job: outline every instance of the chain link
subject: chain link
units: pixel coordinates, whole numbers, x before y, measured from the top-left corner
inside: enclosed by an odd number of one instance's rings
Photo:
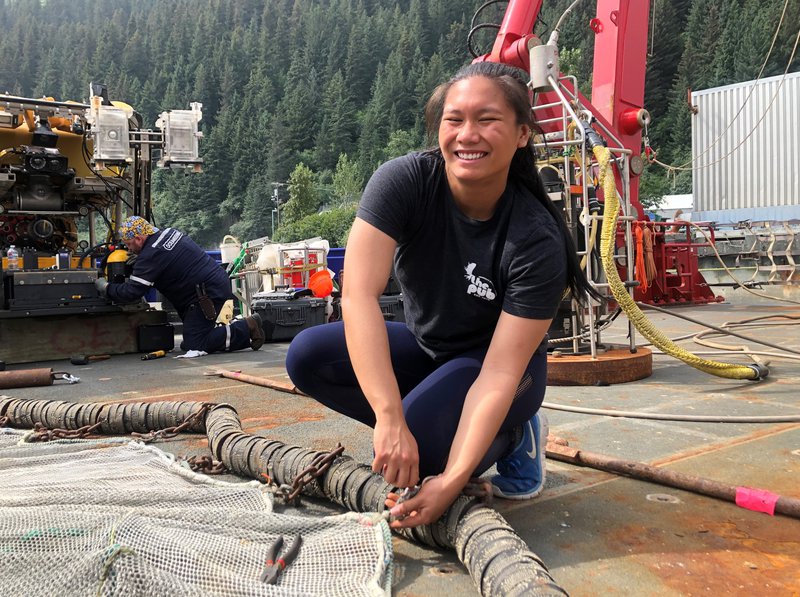
[[[310,465],[296,476],[291,485],[291,492],[288,496],[287,502],[294,501],[299,495],[302,490],[307,484],[320,477],[328,470],[333,462],[343,453],[344,447],[338,442],[336,448],[330,452],[317,454]]]
[[[135,432],[131,432],[132,436],[136,437],[145,444],[164,439],[169,439],[175,437],[188,428],[198,419],[204,417],[213,404],[208,403],[204,403],[200,410],[186,418],[180,425],[165,428],[155,431],[151,431],[145,434]]]
[[[208,475],[217,475],[226,473],[228,470],[224,463],[215,460],[210,456],[193,456],[186,459],[185,461],[189,466],[192,471]]]
[[[279,485],[274,481],[274,476],[272,464],[268,464],[266,473],[261,473],[268,491],[272,493],[277,498],[283,499],[284,503],[297,506],[299,503],[298,497],[292,498],[289,497],[293,489],[292,485],[284,483]]]
[[[463,494],[470,497],[476,497],[483,503],[488,506],[492,504],[493,498],[493,492],[491,482],[482,478],[470,478],[462,491]]]
[[[264,475],[267,484],[273,486],[273,492],[288,504],[296,504],[299,496],[304,487],[327,472],[334,461],[342,455],[344,447],[338,442],[336,447],[331,452],[322,452],[316,455],[309,466],[296,475],[291,484],[276,485],[272,480],[272,475],[268,474]],[[48,429],[38,422],[34,427],[34,434],[29,441],[50,441],[54,439],[76,439],[85,438],[101,427],[102,422],[92,425],[88,425],[76,430],[56,429]],[[204,403],[201,409],[184,420],[180,425],[166,428],[144,434],[134,432],[130,433],[145,443],[174,437],[191,426],[196,420],[205,416],[212,404]],[[216,461],[210,456],[193,456],[185,460],[191,470],[209,475],[222,474],[228,470],[222,462]],[[1,417],[0,426],[8,423],[9,417]]]
[[[42,423],[36,422],[33,428],[33,434],[28,441],[35,442],[45,442],[57,439],[83,439],[100,429],[104,422],[99,422],[92,425],[87,425],[75,430],[71,430],[60,428],[47,429]],[[188,417],[179,425],[143,434],[132,432],[131,435],[137,437],[146,444],[159,439],[166,439],[174,437],[189,427],[198,419],[204,417],[213,404],[204,402],[201,409]],[[0,427],[5,426],[10,420],[9,416],[0,417]]]
[[[299,495],[304,487],[327,472],[333,462],[343,453],[344,447],[338,442],[336,448],[330,452],[322,452],[316,455],[309,466],[295,476],[291,484],[285,483],[278,485],[274,480],[272,465],[268,466],[267,473],[261,473],[271,492],[278,498],[282,499],[286,504],[299,505]]]
[[[102,424],[99,422],[93,425],[87,425],[75,430],[70,430],[59,428],[49,429],[40,423],[35,423],[33,429],[34,432],[29,439],[30,442],[45,442],[57,439],[83,439],[92,434],[100,428]]]

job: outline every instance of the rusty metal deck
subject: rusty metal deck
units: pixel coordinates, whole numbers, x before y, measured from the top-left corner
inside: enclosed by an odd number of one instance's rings
[[[800,595],[800,520],[753,512],[716,499],[549,460],[547,489],[540,499],[529,502],[494,501],[497,508],[543,560],[559,584],[572,595],[792,595]],[[142,362],[137,355],[120,356],[76,368],[64,360],[9,368],[48,366],[81,376],[80,384],[3,391],[16,397],[81,401],[158,400],[200,400],[231,403],[238,411],[245,430],[298,445],[328,450],[340,441],[352,457],[369,463],[371,434],[366,428],[330,411],[308,398],[202,374],[208,369],[225,368],[286,381],[283,360],[287,344],[271,344],[256,352],[248,351],[189,360],[169,358]],[[643,462],[735,485],[765,489],[800,499],[800,423],[718,424],[613,418],[548,410],[551,433],[567,439],[572,447]],[[670,358],[654,354],[653,375],[645,380],[610,386],[548,388],[547,402],[585,407],[659,413],[754,415],[800,415],[800,361],[772,360],[770,378],[759,383],[731,381],[711,377]],[[436,551],[395,538],[396,559],[394,594],[404,596],[476,594],[473,583],[453,553]],[[795,305],[759,303],[680,307],[678,311],[715,324],[770,314],[800,315]],[[795,325],[741,330],[800,351],[800,336]],[[159,443],[160,448],[181,456],[208,453],[203,437],[186,435]],[[671,337],[701,330],[692,324],[658,313],[648,315]],[[312,516],[340,511],[330,505],[306,500],[302,512]],[[625,320],[603,336],[606,341],[625,343]]]

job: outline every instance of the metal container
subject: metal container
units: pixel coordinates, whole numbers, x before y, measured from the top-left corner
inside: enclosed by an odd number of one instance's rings
[[[723,223],[751,220],[756,221],[800,219],[800,178],[796,173],[800,148],[800,72],[734,84],[692,93],[692,104],[698,109],[692,120],[693,191],[694,203],[692,220],[711,220]]]

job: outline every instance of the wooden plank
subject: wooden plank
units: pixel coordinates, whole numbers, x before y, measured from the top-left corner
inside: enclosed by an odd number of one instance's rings
[[[137,352],[137,330],[140,325],[167,323],[167,313],[163,311],[148,310],[115,313],[59,315],[8,319],[0,319],[0,359],[9,364],[66,359],[75,354],[95,355],[100,354],[124,354]]]

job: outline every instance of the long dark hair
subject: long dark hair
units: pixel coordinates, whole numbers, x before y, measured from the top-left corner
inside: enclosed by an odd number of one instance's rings
[[[493,81],[502,92],[508,104],[514,111],[518,125],[526,125],[533,131],[536,127],[532,113],[529,91],[527,86],[528,76],[523,70],[503,64],[487,62],[481,62],[468,65],[462,68],[448,81],[440,85],[434,90],[425,106],[425,121],[429,144],[435,147],[439,128],[442,118],[446,96],[454,83],[473,77],[484,77]],[[577,257],[576,248],[563,216],[550,199],[537,170],[533,143],[530,139],[528,144],[515,152],[510,165],[509,178],[515,180],[529,190],[534,197],[542,204],[558,224],[562,235],[567,262],[567,286],[574,297],[581,301],[588,294],[596,298],[599,296],[588,281]],[[441,151],[436,148],[430,150],[441,157]]]

